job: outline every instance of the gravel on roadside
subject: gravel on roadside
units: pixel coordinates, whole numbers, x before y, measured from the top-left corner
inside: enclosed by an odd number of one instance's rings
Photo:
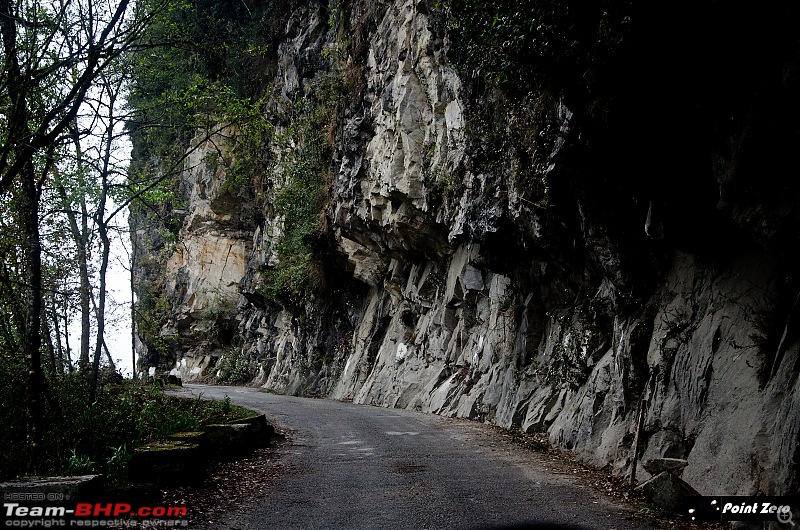
[[[201,530],[219,529],[221,522],[227,515],[246,510],[267,494],[281,476],[292,471],[282,460],[283,451],[291,444],[290,434],[284,431],[277,431],[285,438],[279,438],[268,447],[254,450],[251,454],[239,460],[228,462],[213,462],[209,464],[205,480],[196,484],[173,487],[161,490],[162,498],[165,505],[184,505],[188,507],[188,516],[189,528]]]

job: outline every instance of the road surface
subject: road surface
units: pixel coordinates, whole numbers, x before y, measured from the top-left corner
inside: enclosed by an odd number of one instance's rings
[[[335,401],[274,395],[250,388],[185,385],[186,390],[205,398],[222,399],[229,395],[231,402],[264,413],[273,424],[291,432],[291,443],[282,455],[290,469],[257,505],[229,517],[224,526],[230,529],[500,529],[527,528],[627,530],[653,528],[643,521],[632,519],[630,511],[565,473],[554,472],[543,458],[502,441],[497,433],[479,424],[407,411],[349,404]]]

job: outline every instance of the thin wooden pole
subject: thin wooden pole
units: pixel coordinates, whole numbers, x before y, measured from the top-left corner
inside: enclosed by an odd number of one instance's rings
[[[632,487],[636,485],[636,470],[638,462],[640,435],[643,426],[644,414],[647,402],[643,394],[640,400],[633,446],[633,453],[630,476],[630,484]]]

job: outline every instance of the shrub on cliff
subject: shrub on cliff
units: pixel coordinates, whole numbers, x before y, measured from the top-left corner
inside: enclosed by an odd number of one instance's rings
[[[564,0],[524,0],[517,2],[493,2],[482,0],[443,0],[435,4],[445,16],[445,24],[455,42],[453,57],[466,73],[473,73],[506,90],[524,93],[538,89],[561,89],[566,86],[586,86],[592,82],[593,72],[602,67],[625,45],[631,29],[634,0],[604,0],[600,2],[575,3]]]

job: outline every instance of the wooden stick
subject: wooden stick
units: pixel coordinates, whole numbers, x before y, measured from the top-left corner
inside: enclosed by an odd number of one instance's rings
[[[640,398],[633,448],[633,455],[630,476],[630,483],[631,487],[635,486],[636,469],[638,461],[639,445],[640,435],[643,425],[646,402],[644,395]]]

